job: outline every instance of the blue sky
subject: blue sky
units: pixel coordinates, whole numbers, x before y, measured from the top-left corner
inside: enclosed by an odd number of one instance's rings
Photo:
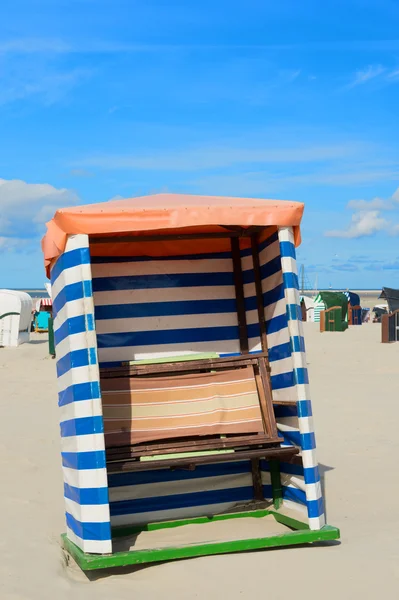
[[[399,287],[399,40],[399,3],[395,0],[286,0],[279,2],[264,0],[203,0],[199,2],[183,0],[15,0],[2,6],[0,37],[0,287],[42,287],[44,280],[40,242],[45,223],[59,207],[164,191],[290,199],[306,202],[302,245],[298,250],[298,263],[304,263],[311,283],[317,275],[319,287]]]

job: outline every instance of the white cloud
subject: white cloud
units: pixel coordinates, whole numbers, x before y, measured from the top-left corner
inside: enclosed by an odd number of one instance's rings
[[[352,216],[350,224],[348,228],[341,230],[331,230],[324,233],[325,237],[357,238],[372,235],[379,231],[384,231],[390,235],[399,235],[399,224],[393,223],[382,215],[383,211],[394,211],[399,209],[399,187],[389,199],[375,198],[369,201],[365,200],[353,200],[348,203],[347,207],[355,211]]]
[[[364,211],[365,210],[392,210],[395,206],[392,200],[387,200],[377,197],[370,201],[364,200],[351,200],[346,207],[356,210]]]
[[[386,70],[385,66],[379,65],[370,65],[363,69],[356,71],[356,72],[352,81],[349,85],[349,87],[353,87],[364,84],[377,77],[383,74]]]
[[[28,183],[21,180],[8,180],[0,179],[0,235],[4,245],[4,238],[32,238],[44,231],[44,225],[53,215],[56,210],[63,207],[79,204],[79,197],[72,191],[64,188],[58,189],[49,184]],[[11,244],[11,240],[6,243]]]
[[[380,211],[374,210],[369,211],[363,211],[353,214],[351,222],[347,230],[332,230],[325,233],[325,237],[357,238],[365,236],[369,236],[376,232],[388,228],[389,222],[381,216]]]

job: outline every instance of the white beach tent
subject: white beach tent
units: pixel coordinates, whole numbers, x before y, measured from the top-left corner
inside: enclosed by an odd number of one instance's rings
[[[314,316],[315,308],[315,303],[313,299],[307,296],[301,296],[301,302],[304,301],[306,310],[306,320],[309,322],[314,322],[315,320]]]
[[[27,293],[19,291],[0,289],[0,346],[15,347],[30,340],[30,330],[32,315],[32,299]]]

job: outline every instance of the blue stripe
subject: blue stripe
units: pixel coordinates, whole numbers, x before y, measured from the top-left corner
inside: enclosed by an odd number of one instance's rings
[[[219,504],[229,502],[237,502],[251,500],[253,497],[253,486],[246,486],[239,488],[229,488],[221,490],[172,495],[168,496],[160,496],[115,502],[110,502],[110,512],[111,516],[122,515],[124,514],[149,512],[167,510],[171,510],[179,508],[199,506],[213,504]]]
[[[93,292],[124,290],[141,289],[178,288],[211,286],[227,286],[234,285],[233,272],[222,272],[220,273],[206,273],[166,274],[142,275],[135,275],[115,277],[111,277],[93,278]]]
[[[293,430],[295,431],[280,431],[279,430],[278,435],[283,438],[285,442],[296,446],[301,447],[301,443],[302,439],[298,429],[298,431]]]
[[[308,512],[308,516],[309,518],[318,517],[324,514],[324,507],[323,498],[319,498],[318,500],[314,500],[310,501],[307,502]]]
[[[261,278],[262,280],[280,271],[281,269],[281,259],[279,255],[272,259],[265,264],[261,265],[260,270]],[[254,275],[254,269],[250,269],[243,271],[243,283],[246,284],[255,282]]]
[[[134,263],[141,262],[160,262],[192,260],[198,260],[227,259],[232,258],[231,252],[221,252],[217,253],[209,253],[168,256],[138,256],[134,257],[130,256],[91,256],[91,264],[101,264],[124,263],[130,262]]]
[[[181,469],[173,471],[166,468],[158,470],[139,472],[109,474],[108,479],[108,484],[110,488],[153,483],[161,483],[195,479],[247,473],[251,471],[250,461],[240,461],[238,462],[229,462],[211,465],[198,465],[194,471],[190,471]]]
[[[82,523],[74,518],[70,513],[66,512],[66,522],[68,527],[80,538],[86,540],[111,540],[111,529],[110,522],[97,523],[85,522]]]
[[[72,317],[66,320],[59,328],[54,331],[54,338],[57,345],[64,339],[69,335],[73,335],[79,333],[86,332],[86,320],[84,315],[79,315],[81,316]]]
[[[75,401],[81,401],[100,398],[101,397],[100,392],[99,382],[87,382],[85,383],[75,384],[68,387],[57,395],[59,399],[58,404],[60,407],[71,403]]]
[[[291,349],[290,342],[286,342],[288,343],[281,344],[270,348],[269,351],[269,361],[272,362],[284,359],[291,356]]]
[[[277,241],[278,241],[278,231],[277,231],[263,241],[258,245],[258,251],[260,252],[266,248],[273,243]]]
[[[311,468],[305,468],[304,471],[304,477],[306,484],[312,484],[316,483],[320,481],[320,477],[319,470],[318,466]]]
[[[275,333],[276,332],[280,331],[285,328],[287,328],[287,318],[285,314],[283,314],[266,321],[266,328],[267,334]]]
[[[284,257],[290,257],[296,260],[295,247],[293,243],[287,241],[283,241],[281,242],[280,243],[280,248],[281,256]]]
[[[200,327],[193,329],[169,330],[160,330],[142,331],[121,333],[99,334],[97,336],[98,348],[126,347],[145,346],[188,343],[213,341],[238,340],[238,327],[234,326],[228,326],[226,327]]]
[[[55,316],[63,307],[66,303],[86,297],[91,297],[92,295],[91,282],[86,280],[82,282],[82,281],[72,284],[66,285],[59,293],[53,301],[53,311]]]
[[[258,252],[260,252],[273,243],[277,241],[278,241],[278,233],[277,231],[261,242],[258,246]],[[242,257],[246,257],[252,255],[252,251],[251,247],[244,249],[240,251],[240,253]]]
[[[295,274],[291,272],[288,272],[283,274],[284,287],[287,289],[293,288],[299,290],[299,283],[297,274]]]
[[[301,400],[300,402],[299,400],[297,404],[298,408],[298,417],[308,417],[312,416],[312,408],[311,401],[307,400]]]
[[[60,377],[71,369],[84,366],[88,366],[90,364],[96,364],[96,351],[93,347],[89,349],[84,349],[76,350],[72,351],[57,361],[56,366],[57,376]]]
[[[288,320],[302,320],[302,318],[301,309],[299,305],[295,304],[287,304],[286,309],[287,316]]]
[[[287,373],[276,375],[271,375],[271,380],[272,390],[277,390],[295,386],[293,371]]]
[[[297,384],[308,384],[309,382],[308,376],[308,372],[307,368],[296,368],[294,369],[296,381]]]
[[[305,344],[304,337],[300,336],[293,336],[291,339],[291,344],[292,352],[305,352]]]
[[[306,493],[303,491],[293,487],[283,486],[283,499],[285,500],[289,500],[305,505],[307,504],[306,497]]]
[[[127,304],[96,306],[95,311],[95,317],[97,320],[104,319],[136,318],[166,316],[177,316],[195,314],[237,313],[236,299],[227,299],[207,300],[179,301],[136,303],[138,304]]]
[[[106,465],[105,451],[101,450],[102,451],[76,452],[62,452],[62,462],[63,466],[73,469],[79,470],[104,468]]]
[[[302,465],[298,465],[285,462],[280,462],[280,472],[287,474],[295,475],[303,478],[304,473],[304,469]],[[266,472],[270,472],[270,463],[263,459],[260,462],[261,470]]]
[[[316,434],[312,433],[301,434],[301,441],[299,445],[302,447],[302,450],[310,450],[315,449],[316,446],[315,441],[315,435]]]
[[[90,264],[90,255],[89,248],[85,247],[65,252],[60,256],[51,270],[51,283],[53,284],[61,273],[63,271],[66,269],[77,266],[83,264]]]
[[[108,504],[108,499],[109,499],[107,487],[99,488],[77,488],[64,483],[64,496],[80,505],[95,505]]]
[[[263,306],[266,307],[284,298],[284,287],[282,283],[262,295],[263,299]],[[256,296],[252,296],[245,298],[245,307],[246,311],[253,310],[257,310],[257,300]]]
[[[85,417],[74,419],[67,420],[60,423],[61,437],[77,436],[91,434],[103,433],[103,420],[102,416],[91,416],[89,417]]]
[[[297,406],[295,405],[282,405],[275,404],[274,406],[273,404],[274,409],[274,413],[277,420],[279,418],[296,417],[297,415]]]

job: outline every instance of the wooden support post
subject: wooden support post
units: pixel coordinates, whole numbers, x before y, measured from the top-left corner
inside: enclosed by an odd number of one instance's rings
[[[238,238],[233,237],[231,240],[231,244],[233,264],[237,311],[240,343],[240,349],[242,354],[246,354],[249,350],[245,304],[242,269],[239,242]]]
[[[259,458],[251,458],[251,467],[253,484],[254,494],[254,499],[260,501],[264,500],[262,480],[260,465],[260,461]]]
[[[281,483],[280,468],[280,461],[272,459],[269,462],[271,478],[273,501],[274,508],[277,510],[280,508],[283,502],[283,496]]]

